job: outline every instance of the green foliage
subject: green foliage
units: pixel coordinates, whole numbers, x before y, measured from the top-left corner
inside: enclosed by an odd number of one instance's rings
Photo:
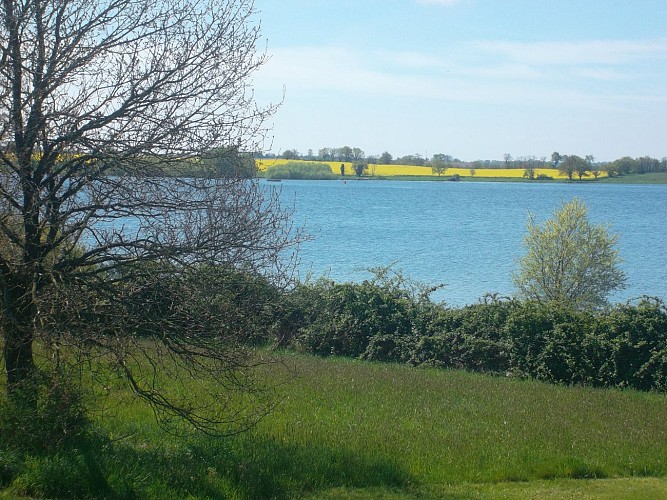
[[[591,326],[595,321],[591,314],[567,308],[554,304],[527,303],[508,318],[506,327],[511,343],[511,369],[521,375],[556,383],[603,385],[603,381],[597,378],[601,361],[601,340],[593,334]]]
[[[402,294],[389,289],[379,287],[368,280],[361,284],[346,283],[338,284],[329,281],[321,280],[308,292],[306,316],[310,318],[298,331],[296,341],[297,349],[323,356],[332,355],[377,359],[381,353],[386,361],[398,356],[397,349],[402,340],[410,335],[412,330],[410,303]]]
[[[567,176],[569,180],[572,180],[574,174],[578,172],[580,179],[583,174],[580,172],[585,172],[588,166],[584,159],[576,155],[569,155],[561,157],[562,162],[558,168],[560,173]]]
[[[316,162],[289,162],[272,166],[267,169],[266,174],[266,178],[273,179],[299,179],[322,180],[327,180],[336,178],[328,164]]]
[[[616,249],[617,236],[608,234],[607,227],[589,224],[586,206],[576,198],[565,204],[542,226],[538,225],[531,216],[528,225],[528,233],[525,238],[526,255],[520,260],[519,269],[513,278],[519,296],[524,299],[558,303],[580,309],[597,308],[606,304],[608,293],[625,287],[625,274],[619,267],[620,258]]]
[[[180,331],[190,330],[192,335],[204,337],[214,337],[247,345],[263,344],[270,338],[280,291],[268,278],[252,271],[244,271],[222,266],[200,265],[182,269],[155,267],[152,271],[135,274],[131,272],[122,279],[123,299],[122,303],[128,318],[125,324],[125,334],[164,338],[171,332],[178,336]],[[166,325],[160,320],[168,318]]]
[[[448,159],[436,158],[435,155],[431,162],[431,166],[432,172],[439,176],[445,174],[451,164],[451,159],[447,160]]]
[[[419,365],[436,366],[495,373],[505,373],[509,368],[509,356],[510,346],[506,337],[504,326],[508,316],[519,305],[514,301],[505,301],[490,297],[483,303],[472,305],[456,310],[442,310],[439,315],[434,315],[428,329],[428,334],[420,338],[416,346],[412,362]]]
[[[83,393],[73,382],[73,378],[62,370],[53,369],[49,371],[43,370],[35,371],[32,376],[23,381],[10,396],[4,396],[0,403],[0,431],[5,445],[22,450],[39,451],[45,450],[50,451],[74,444],[83,438],[89,430],[89,423]]]
[[[295,292],[291,300],[302,311],[300,323],[296,326],[294,344],[300,350],[324,356],[333,355],[346,356],[370,360],[405,361],[410,359],[412,346],[417,338],[422,334],[433,306],[427,296],[437,287],[430,289],[406,279],[399,273],[395,273],[388,268],[371,269],[375,277],[360,284],[352,283],[339,284],[323,278],[311,285],[301,285]]]
[[[240,153],[237,146],[226,148],[217,148],[209,152],[201,160],[202,174],[211,175],[215,177],[228,178],[251,178],[255,177],[257,169],[254,159],[251,155]]]
[[[353,166],[354,171],[357,177],[360,177],[367,171],[368,165],[363,163],[355,163]]]
[[[667,392],[667,305],[657,299],[643,298],[636,306],[628,305],[619,305],[600,318],[597,333],[606,343],[606,350],[601,372],[607,385],[636,388],[644,390],[655,389]]]
[[[281,337],[279,345],[322,356],[342,356],[375,361],[399,362],[413,365],[460,369],[533,378],[559,384],[605,387],[626,387],[663,391],[667,389],[667,315],[664,303],[656,299],[645,299],[635,305],[622,305],[595,311],[578,309],[567,303],[507,300],[488,295],[483,302],[458,309],[449,309],[428,299],[429,288],[411,288],[400,274],[390,279],[386,268],[371,281],[339,284],[323,279],[311,284],[302,284],[277,308],[281,332],[292,330],[294,334]]]

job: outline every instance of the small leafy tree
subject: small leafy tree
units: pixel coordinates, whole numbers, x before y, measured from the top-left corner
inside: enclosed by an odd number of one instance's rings
[[[569,180],[572,180],[578,164],[579,157],[575,155],[568,155],[566,156],[562,156],[560,166],[558,169],[561,174],[567,176]]]
[[[538,225],[531,216],[528,223],[528,233],[525,238],[526,254],[521,258],[518,271],[513,277],[519,296],[524,299],[557,303],[571,306],[578,309],[597,308],[606,304],[608,293],[625,287],[626,277],[624,273],[619,267],[620,258],[616,249],[617,236],[608,234],[607,227],[590,224],[587,217],[587,206],[576,198],[565,204],[542,226]]]
[[[356,175],[358,176],[356,177],[361,177],[363,174],[367,169],[367,165],[362,163],[355,163],[353,167]]]
[[[446,161],[438,159],[434,159],[431,163],[432,172],[440,176],[444,174],[445,174],[449,167],[449,163]]]
[[[526,167],[524,171],[523,177],[532,180],[536,178],[534,163],[530,162],[526,164]]]

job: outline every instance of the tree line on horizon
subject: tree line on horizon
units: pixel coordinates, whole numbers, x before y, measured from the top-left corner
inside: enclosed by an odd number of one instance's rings
[[[644,156],[635,158],[625,156],[609,162],[596,162],[593,155],[581,156],[562,154],[554,150],[549,160],[546,156],[538,157],[533,155],[513,157],[510,153],[505,153],[502,160],[485,160],[465,161],[448,154],[436,153],[430,157],[419,154],[412,154],[396,157],[387,151],[379,155],[366,155],[364,151],[357,147],[323,147],[316,152],[310,148],[305,154],[295,149],[288,149],[279,154],[271,153],[256,153],[255,158],[277,158],[291,160],[353,162],[371,164],[391,164],[436,167],[443,164],[448,168],[496,168],[525,169],[525,177],[532,178],[537,168],[555,168],[572,180],[576,175],[579,179],[591,176],[597,178],[602,172],[611,177],[630,174],[638,174],[660,172],[667,172],[667,155],[661,159]]]

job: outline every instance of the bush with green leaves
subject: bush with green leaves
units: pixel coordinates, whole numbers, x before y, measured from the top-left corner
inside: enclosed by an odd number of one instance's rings
[[[382,339],[385,346],[381,349],[385,356],[394,357],[390,352],[395,349],[386,347],[387,342],[395,343],[396,339],[408,336],[412,333],[412,321],[411,305],[406,297],[366,281],[360,284],[348,283],[338,284],[323,279],[315,285],[311,298],[315,299],[308,312],[313,319],[300,329],[296,341],[298,348],[323,356],[334,355],[376,359],[375,350],[380,347],[374,342],[370,353],[366,352],[373,338]]]
[[[625,288],[626,276],[620,266],[620,259],[617,247],[617,236],[609,233],[607,226],[591,224],[588,219],[588,209],[584,203],[575,198],[571,202],[563,203],[560,209],[554,212],[553,217],[540,226],[531,215],[528,224],[528,232],[525,238],[526,254],[519,260],[519,268],[512,278],[521,299],[543,302],[554,302],[564,306],[580,309],[594,309],[607,305],[607,298],[610,293]]]
[[[417,343],[412,361],[414,364],[447,367],[494,373],[504,373],[509,367],[510,343],[505,331],[505,325],[507,318],[519,305],[516,301],[487,297],[483,303],[471,305],[458,309],[443,310],[440,315],[433,315],[427,330],[427,334],[421,337]]]
[[[626,387],[644,390],[667,391],[667,309],[661,300],[644,298],[636,304],[619,305],[602,310],[588,311],[555,302],[520,301],[489,296],[482,302],[457,309],[451,309],[428,300],[428,292],[416,293],[402,276],[390,278],[386,269],[373,279],[359,283],[338,283],[325,279],[309,284],[301,284],[287,299],[289,315],[282,316],[282,330],[295,332],[281,344],[321,356],[338,355],[374,361],[399,362],[420,366],[434,366],[533,378],[553,383],[602,387]]]
[[[591,313],[579,311],[553,303],[526,302],[509,317],[505,327],[511,344],[510,363],[512,371],[520,375],[557,383],[603,385],[598,376],[599,369],[603,355],[603,343],[594,334],[593,327],[597,318]]]
[[[87,415],[84,394],[74,383],[75,378],[65,372],[65,368],[43,369],[37,370],[17,388],[11,396],[4,396],[0,402],[0,433],[4,445],[13,448],[35,452],[50,451],[79,442],[90,431],[90,423]]]
[[[333,173],[330,166],[324,163],[318,162],[307,162],[297,161],[270,166],[266,172],[265,177],[269,179],[298,179],[321,180],[328,180],[337,178]]]
[[[378,361],[408,361],[412,355],[412,346],[423,333],[428,323],[423,320],[432,312],[434,306],[428,297],[434,288],[429,289],[409,280],[387,268],[372,269],[375,278],[359,283],[336,283],[327,279],[321,279],[312,284],[303,285],[295,291],[296,301],[302,309],[301,321],[297,328],[294,343],[297,349],[324,356],[333,355],[345,356]]]
[[[663,301],[653,298],[644,297],[635,305],[618,305],[599,318],[596,334],[606,343],[606,355],[600,374],[606,385],[647,390],[654,389],[667,392],[667,306]]]

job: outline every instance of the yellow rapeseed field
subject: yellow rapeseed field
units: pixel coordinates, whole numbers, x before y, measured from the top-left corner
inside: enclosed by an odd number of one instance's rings
[[[422,166],[387,164],[369,164],[366,175],[386,177],[397,176],[414,176],[437,177],[430,167]],[[480,178],[523,178],[525,169],[517,168],[509,169],[505,168],[475,168],[473,177]],[[284,164],[290,162],[301,162],[305,160],[268,159],[256,159],[257,169],[264,172],[269,166]],[[346,175],[354,175],[353,162],[316,161],[329,165],[334,174],[339,174],[341,164],[345,166]],[[557,169],[543,168],[535,168],[535,176],[542,174],[557,179],[564,179],[568,177],[560,173]],[[444,175],[448,177],[457,174],[462,177],[471,177],[471,172],[469,168],[448,168]],[[592,177],[586,177],[583,179],[592,179]],[[600,176],[607,175],[601,172]]]

